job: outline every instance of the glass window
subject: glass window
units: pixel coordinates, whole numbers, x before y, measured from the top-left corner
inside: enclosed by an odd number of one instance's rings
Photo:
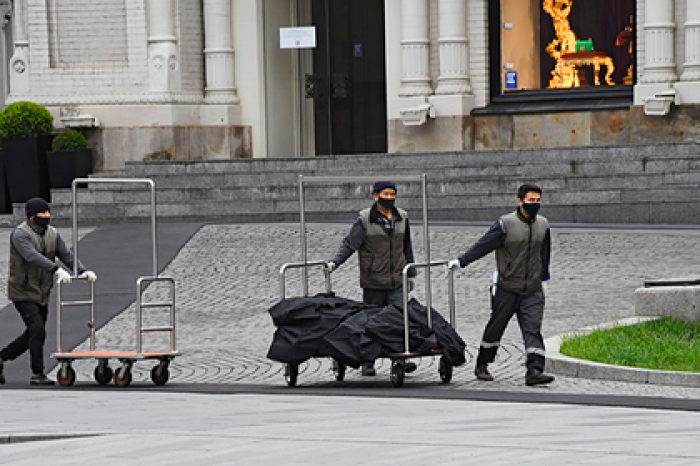
[[[500,87],[503,93],[509,93],[527,90],[570,89],[584,88],[593,89],[633,85],[635,26],[634,22],[635,0],[500,0],[500,23],[490,26],[500,28]]]

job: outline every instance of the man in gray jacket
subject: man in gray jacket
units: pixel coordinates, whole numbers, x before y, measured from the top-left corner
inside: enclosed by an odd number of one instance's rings
[[[494,361],[501,338],[512,316],[516,315],[522,332],[527,356],[525,382],[528,386],[551,383],[555,377],[543,373],[545,364],[545,350],[541,330],[545,300],[541,282],[549,280],[549,266],[551,245],[549,225],[546,218],[538,215],[542,191],[540,187],[532,184],[523,184],[517,193],[519,206],[516,211],[505,215],[492,225],[488,232],[463,254],[448,264],[450,268],[464,267],[495,250],[498,278],[491,296],[492,313],[484,331],[476,363],[475,375],[480,380],[492,382],[493,378],[486,366]]]
[[[73,255],[55,229],[49,225],[51,215],[49,205],[44,199],[35,198],[28,200],[25,207],[27,219],[11,233],[8,287],[8,296],[15,306],[26,326],[25,332],[0,351],[0,384],[6,383],[3,371],[5,361],[14,360],[26,351],[30,351],[30,364],[33,375],[30,380],[30,385],[53,385],[54,381],[47,378],[44,373],[44,347],[49,296],[55,280],[66,283],[71,282],[71,275],[56,264],[56,257],[72,270],[74,263]],[[93,282],[97,279],[93,271],[86,271],[80,262],[78,265],[79,277]]]
[[[336,252],[334,258],[327,264],[332,272],[358,250],[360,271],[360,285],[363,290],[363,303],[379,306],[386,306],[390,304],[403,309],[403,279],[402,272],[406,264],[414,262],[408,215],[406,211],[395,207],[397,189],[395,183],[388,181],[377,181],[373,187],[373,195],[375,203],[369,208],[362,210]],[[366,363],[362,369],[362,375],[371,376],[376,374],[373,363]],[[415,363],[409,361],[406,365],[406,372],[413,372],[416,368]],[[410,276],[415,276],[415,271],[411,271]]]

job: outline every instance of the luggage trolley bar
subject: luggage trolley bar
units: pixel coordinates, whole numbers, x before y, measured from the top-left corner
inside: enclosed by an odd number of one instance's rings
[[[72,207],[73,211],[72,228],[73,253],[75,258],[72,280],[83,280],[78,278],[78,261],[79,257],[77,191],[78,184],[103,184],[146,185],[150,189],[152,253],[152,276],[141,276],[137,281],[136,300],[137,311],[136,334],[136,351],[97,351],[95,339],[96,325],[94,284],[91,284],[90,300],[80,301],[62,301],[62,284],[58,282],[57,291],[58,302],[57,323],[57,340],[58,351],[51,355],[60,362],[60,369],[57,376],[60,385],[71,386],[76,381],[76,375],[71,365],[74,360],[83,359],[95,359],[99,362],[94,374],[96,381],[102,385],[109,383],[113,377],[115,384],[121,387],[128,387],[132,381],[131,368],[137,360],[155,359],[160,362],[151,369],[151,378],[156,385],[164,385],[169,378],[169,365],[171,360],[180,355],[176,347],[175,290],[175,283],[172,278],[159,276],[158,269],[156,202],[155,182],[150,179],[77,178],[72,181]],[[81,352],[64,351],[62,341],[62,308],[79,306],[90,306],[90,350]],[[170,351],[142,352],[142,334],[154,332],[170,332]],[[165,307],[170,308],[170,324],[166,326],[144,328],[142,324],[142,309]],[[164,302],[143,303],[143,285],[160,282],[169,283],[170,299]],[[122,364],[115,372],[107,365],[110,358],[118,359]]]
[[[286,263],[282,265],[279,272],[280,276],[280,299],[283,300],[286,298],[286,288],[285,279],[287,270],[298,268],[305,270],[310,267],[321,266],[324,268],[324,272],[326,289],[326,293],[330,294],[332,291],[332,287],[330,273],[327,262],[323,261],[311,261],[313,262],[308,262]],[[308,297],[308,285],[304,290],[304,296]]]

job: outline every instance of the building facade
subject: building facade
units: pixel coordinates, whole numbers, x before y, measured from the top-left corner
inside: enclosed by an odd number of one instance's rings
[[[57,127],[81,128],[97,153],[97,170],[121,170],[127,160],[187,160],[262,157],[299,157],[333,154],[445,151],[512,148],[636,144],[698,139],[700,108],[700,0],[13,0],[0,0],[4,20],[0,48],[3,67],[2,103],[29,100],[46,105],[54,114]],[[284,37],[299,31],[282,28],[314,26],[315,47],[283,48]]]

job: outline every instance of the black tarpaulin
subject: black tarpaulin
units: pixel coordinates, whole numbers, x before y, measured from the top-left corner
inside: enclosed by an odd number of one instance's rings
[[[268,310],[277,327],[267,357],[285,363],[298,364],[312,357],[329,356],[350,367],[357,367],[366,362],[372,362],[378,357],[405,351],[403,311],[393,306],[382,308],[342,298],[326,295],[310,297],[285,299]],[[433,329],[427,327],[426,308],[413,299],[409,302],[409,335],[410,351],[423,355],[431,354],[436,350],[441,350],[451,365],[458,366],[465,363],[464,353],[466,345],[449,323],[436,311],[432,310]]]

